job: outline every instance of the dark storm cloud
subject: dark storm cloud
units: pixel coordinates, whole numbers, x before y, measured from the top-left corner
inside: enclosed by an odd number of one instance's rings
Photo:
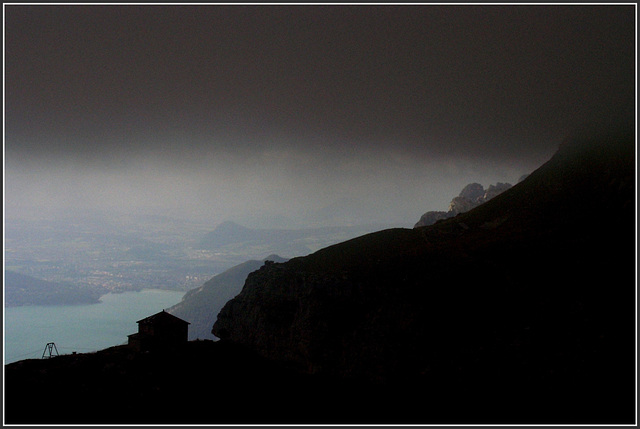
[[[299,6],[5,5],[5,144],[7,172],[21,172],[7,177],[8,182],[23,178],[19,190],[41,196],[50,192],[25,182],[30,172],[60,178],[59,188],[69,183],[110,184],[117,194],[140,200],[130,184],[162,184],[162,196],[175,199],[185,188],[204,190],[184,200],[184,204],[213,199],[208,189],[215,183],[227,202],[278,195],[286,190],[300,197],[350,187],[365,195],[374,183],[391,195],[402,188],[407,199],[427,179],[442,202],[450,198],[450,189],[436,191],[438,180],[454,188],[470,180],[504,180],[507,174],[526,173],[546,160],[569,131],[596,118],[633,111],[635,88],[635,6]]]
[[[187,146],[205,144],[208,137],[251,136],[253,142],[284,136],[290,140],[321,136],[328,142],[364,144],[397,144],[428,150],[462,153],[469,149],[494,154],[503,152],[521,155],[557,144],[553,139],[596,114],[632,105],[634,74],[634,7],[630,6],[222,6],[6,6],[6,102],[8,150],[16,144],[36,145],[28,149],[43,150],[42,137],[51,137],[50,144],[61,151],[101,148],[122,150],[150,137],[187,138]]]

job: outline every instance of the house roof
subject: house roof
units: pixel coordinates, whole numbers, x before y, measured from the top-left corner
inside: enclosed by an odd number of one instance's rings
[[[173,315],[169,313],[164,310],[155,314],[147,317],[136,322],[138,324],[142,323],[146,324],[147,323],[155,324],[160,323],[160,324],[165,323],[183,323],[190,324],[190,323]]]

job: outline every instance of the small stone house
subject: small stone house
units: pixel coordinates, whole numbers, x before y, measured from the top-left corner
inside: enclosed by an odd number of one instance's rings
[[[138,327],[138,333],[132,334],[128,336],[128,345],[135,350],[140,351],[162,348],[170,348],[184,344],[188,341],[188,327],[189,323],[163,310],[160,312],[146,318],[137,321]]]

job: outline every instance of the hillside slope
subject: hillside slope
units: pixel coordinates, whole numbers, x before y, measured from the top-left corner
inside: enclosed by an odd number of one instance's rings
[[[284,263],[265,266],[250,275],[241,293],[222,308],[212,332],[223,339],[241,344],[267,357],[313,374],[326,374],[385,383],[416,383],[428,389],[459,389],[486,403],[527,399],[560,419],[576,422],[591,414],[613,419],[633,416],[635,322],[634,253],[634,140],[631,134],[564,142],[552,159],[517,185],[475,209],[429,227],[387,230],[363,236]],[[562,409],[545,409],[554,400],[566,402]]]
[[[260,268],[266,260],[277,262],[283,262],[287,260],[276,255],[271,255],[262,260],[251,260],[235,266],[215,276],[200,287],[187,292],[180,302],[166,311],[182,319],[190,322],[189,335],[189,340],[202,339],[216,339],[211,333],[211,329],[221,308],[241,291],[248,274]]]

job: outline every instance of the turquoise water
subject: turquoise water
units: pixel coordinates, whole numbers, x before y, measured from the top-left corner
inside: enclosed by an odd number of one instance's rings
[[[68,306],[29,306],[5,308],[4,318],[4,329],[5,339],[4,360],[5,364],[24,359],[40,358],[47,343],[54,342],[60,354],[69,354],[73,352],[84,353],[103,349],[128,342],[127,335],[137,332],[137,321],[172,306],[180,301],[185,292],[148,289],[137,292],[130,292],[103,295],[99,304]]]

